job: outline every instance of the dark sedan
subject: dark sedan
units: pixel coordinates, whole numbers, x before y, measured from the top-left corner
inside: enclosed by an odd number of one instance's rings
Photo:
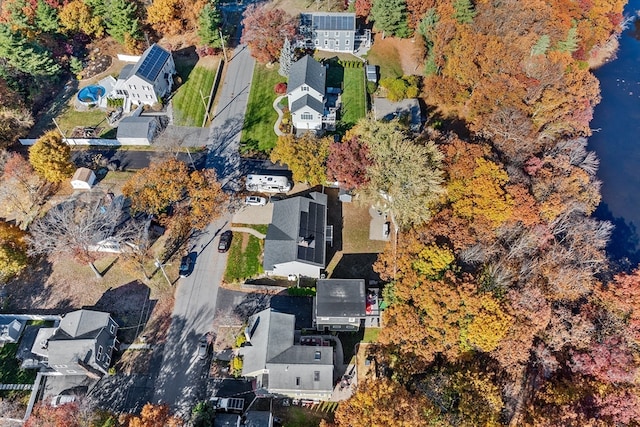
[[[232,233],[229,229],[221,234],[218,246],[218,252],[222,253],[228,251],[230,247],[232,239]]]

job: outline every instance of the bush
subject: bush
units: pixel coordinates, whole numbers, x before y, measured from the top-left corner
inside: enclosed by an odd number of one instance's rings
[[[375,93],[378,87],[377,82],[367,81],[366,89],[368,94],[370,94],[370,95]]]
[[[243,366],[243,361],[241,357],[242,356],[235,356],[231,361],[230,372],[233,376],[238,377],[241,375]]]
[[[124,104],[124,99],[122,98],[117,98],[113,99],[111,98],[107,98],[107,106],[111,108],[113,108],[122,107]]]
[[[287,291],[290,296],[315,296],[316,294],[316,289],[315,287],[311,288],[299,287],[289,287],[291,288],[287,288]]]
[[[380,86],[384,87],[387,91],[387,98],[392,101],[398,101],[405,98],[414,98],[418,96],[419,92],[419,76],[404,76],[401,78],[385,78],[380,81]]]
[[[279,82],[281,83],[277,83],[274,87],[274,92],[279,95],[282,95],[286,93],[287,91],[287,84],[283,82]]]
[[[235,343],[235,348],[238,348],[242,346],[246,341],[246,337],[243,330],[236,338]]]

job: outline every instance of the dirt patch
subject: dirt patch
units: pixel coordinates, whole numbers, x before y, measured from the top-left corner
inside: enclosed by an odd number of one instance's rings
[[[375,33],[372,47],[368,55],[368,60],[373,64],[381,66],[381,78],[393,77],[401,73],[405,75],[422,75],[422,62],[420,49],[418,44],[414,42],[414,39],[402,39],[394,37],[386,37],[383,39],[381,33]],[[394,64],[399,61],[401,70],[394,69]]]
[[[247,233],[241,233],[242,237],[241,249],[243,253],[245,252],[249,242],[249,234]]]
[[[116,370],[127,375],[136,374],[145,374],[149,372],[150,361],[152,357],[152,351],[144,349],[146,350],[126,350],[116,365]]]

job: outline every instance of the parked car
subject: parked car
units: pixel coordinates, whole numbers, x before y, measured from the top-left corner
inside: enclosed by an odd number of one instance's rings
[[[205,334],[199,339],[198,344],[197,354],[199,359],[201,359],[201,360],[206,358],[209,352],[210,344],[207,335]]]
[[[245,198],[245,203],[246,205],[257,206],[262,206],[266,205],[267,201],[266,198],[257,196],[249,196]]]
[[[187,255],[182,257],[180,265],[179,270],[180,277],[184,277],[183,278],[188,276],[192,273],[194,265],[194,257],[191,253]]]
[[[57,407],[65,404],[74,402],[76,400],[76,396],[72,395],[57,395],[52,398],[51,402],[51,406],[53,407]]]
[[[218,252],[222,253],[228,251],[231,244],[232,238],[232,233],[229,229],[221,234],[218,246]]]

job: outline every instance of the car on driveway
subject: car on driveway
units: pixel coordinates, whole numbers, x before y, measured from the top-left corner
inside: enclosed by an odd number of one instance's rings
[[[54,407],[58,407],[65,404],[74,402],[76,400],[76,396],[72,395],[57,395],[52,398],[51,402],[51,406]]]
[[[210,344],[208,338],[209,337],[205,334],[199,339],[198,344],[197,354],[199,359],[201,359],[201,360],[206,358],[209,352]]]
[[[183,278],[188,276],[192,273],[194,265],[194,253],[189,254],[182,257],[180,265],[179,270],[180,277],[184,277]]]
[[[257,196],[249,196],[245,198],[245,203],[246,205],[255,206],[262,206],[266,205],[267,201],[266,198]]]
[[[228,230],[221,234],[218,246],[218,252],[223,253],[228,251],[231,244],[232,238],[232,231]]]

